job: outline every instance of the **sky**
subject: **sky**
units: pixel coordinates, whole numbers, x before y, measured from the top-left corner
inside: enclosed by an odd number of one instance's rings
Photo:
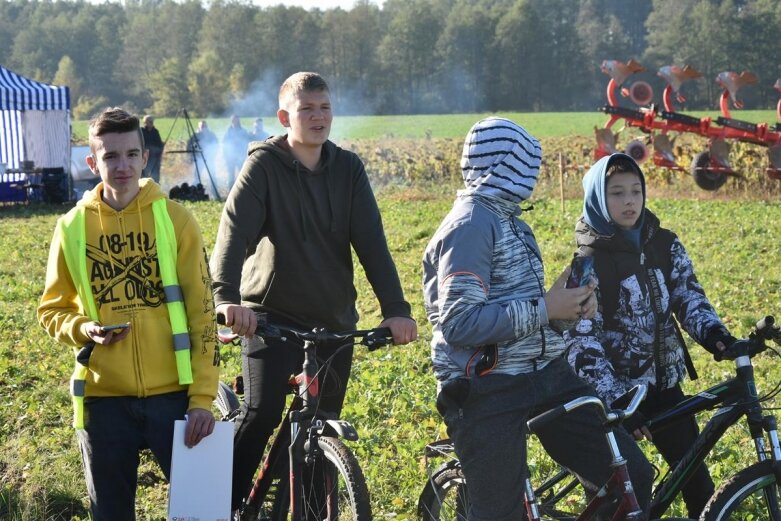
[[[355,3],[355,0],[252,0],[253,4],[263,7],[267,7],[280,4],[288,6],[298,6],[307,9],[318,8],[324,10],[337,7],[347,10],[351,9]],[[369,0],[373,3],[382,6],[383,0]]]

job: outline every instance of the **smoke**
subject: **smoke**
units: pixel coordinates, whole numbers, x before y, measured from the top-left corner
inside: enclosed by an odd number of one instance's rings
[[[244,119],[250,118],[246,121],[242,121],[242,125],[246,130],[251,130],[253,120],[257,117],[263,117],[265,130],[273,135],[284,133],[284,129],[277,122],[276,114],[278,107],[278,96],[279,88],[284,78],[281,78],[281,73],[275,69],[266,69],[262,75],[253,81],[248,89],[240,98],[232,100],[229,104],[226,112],[222,117],[229,118],[234,114]]]
[[[272,135],[285,134],[285,129],[280,125],[276,117],[279,87],[286,77],[278,69],[267,69],[255,80],[240,98],[231,101],[222,117],[228,119],[234,114],[240,117],[242,125],[248,132],[252,127],[252,121],[257,117],[263,117],[265,130]],[[366,116],[378,113],[379,102],[376,98],[367,95],[368,88],[365,82],[351,84],[339,82],[323,73],[330,90],[334,120],[330,139],[336,142],[348,135],[355,135],[361,131],[361,127],[370,123],[363,118],[351,118],[343,119],[344,116]]]
[[[375,118],[351,116],[371,116],[379,114],[415,113],[420,114],[479,113],[491,105],[490,92],[494,85],[471,68],[459,66],[441,71],[437,71],[426,77],[417,79],[411,89],[401,87],[407,83],[400,78],[396,89],[377,91],[370,81],[331,77],[321,71],[329,86],[331,96],[334,120],[330,136],[331,140],[338,142],[346,138],[365,135],[393,135],[393,131],[377,128],[378,122]],[[221,117],[227,119],[234,114],[240,117],[243,128],[250,132],[254,118],[263,117],[265,131],[272,135],[284,134],[285,130],[279,123],[276,116],[279,86],[289,74],[275,68],[270,68],[263,71],[240,98],[232,100]]]

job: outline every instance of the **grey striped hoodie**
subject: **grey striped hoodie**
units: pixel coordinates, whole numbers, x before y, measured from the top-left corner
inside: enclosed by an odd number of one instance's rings
[[[460,191],[452,208],[427,246],[423,257],[424,279],[424,300],[427,316],[433,327],[432,356],[435,374],[440,385],[451,379],[492,373],[517,374],[539,369],[563,353],[565,346],[561,336],[549,327],[544,301],[545,287],[541,255],[531,228],[520,219],[519,203],[529,198],[536,183],[542,152],[538,141],[514,122],[499,118],[488,118],[473,125],[465,140],[461,164],[466,189]]]

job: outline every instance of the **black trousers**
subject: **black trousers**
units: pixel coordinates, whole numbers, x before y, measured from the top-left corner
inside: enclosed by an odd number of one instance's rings
[[[652,431],[653,443],[670,467],[674,466],[682,457],[691,446],[700,432],[695,417],[688,417],[657,431]],[[690,480],[682,490],[683,498],[690,518],[698,518],[705,505],[714,492],[714,484],[707,468],[703,463],[697,470]],[[647,417],[652,417],[676,405],[685,398],[680,386],[676,386],[660,392],[650,393],[640,407],[640,411]]]
[[[445,421],[468,484],[470,504],[468,521],[516,521],[524,518],[524,482],[527,473],[526,448],[526,420],[580,396],[596,396],[596,392],[589,384],[577,377],[565,360],[560,358],[535,372],[516,375],[490,375],[450,381],[444,384],[437,400],[437,406]],[[585,488],[593,493],[611,476],[611,457],[600,420],[592,408],[582,407],[540,430],[538,436],[547,453],[578,476]],[[640,508],[647,509],[650,499],[654,472],[638,446],[626,431],[619,429],[615,432],[617,444],[627,464]]]
[[[259,336],[251,339],[242,339],[242,359],[244,386],[244,401],[240,414],[236,420],[234,438],[232,510],[239,508],[243,499],[248,495],[255,472],[258,468],[266,446],[273,431],[281,422],[289,389],[288,381],[291,375],[300,373],[303,360],[303,352],[289,341],[271,340],[267,343]],[[329,370],[321,372],[319,409],[338,415],[341,411],[352,362],[353,346],[348,346],[331,361]],[[334,354],[340,344],[333,344],[317,352],[319,360],[326,360]]]

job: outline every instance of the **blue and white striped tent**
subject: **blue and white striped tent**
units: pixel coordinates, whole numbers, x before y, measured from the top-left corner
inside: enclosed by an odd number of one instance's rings
[[[0,65],[0,162],[8,168],[19,168],[23,161],[34,161],[35,167],[50,168],[62,167],[70,171],[70,95],[68,87],[50,85],[25,78]]]

